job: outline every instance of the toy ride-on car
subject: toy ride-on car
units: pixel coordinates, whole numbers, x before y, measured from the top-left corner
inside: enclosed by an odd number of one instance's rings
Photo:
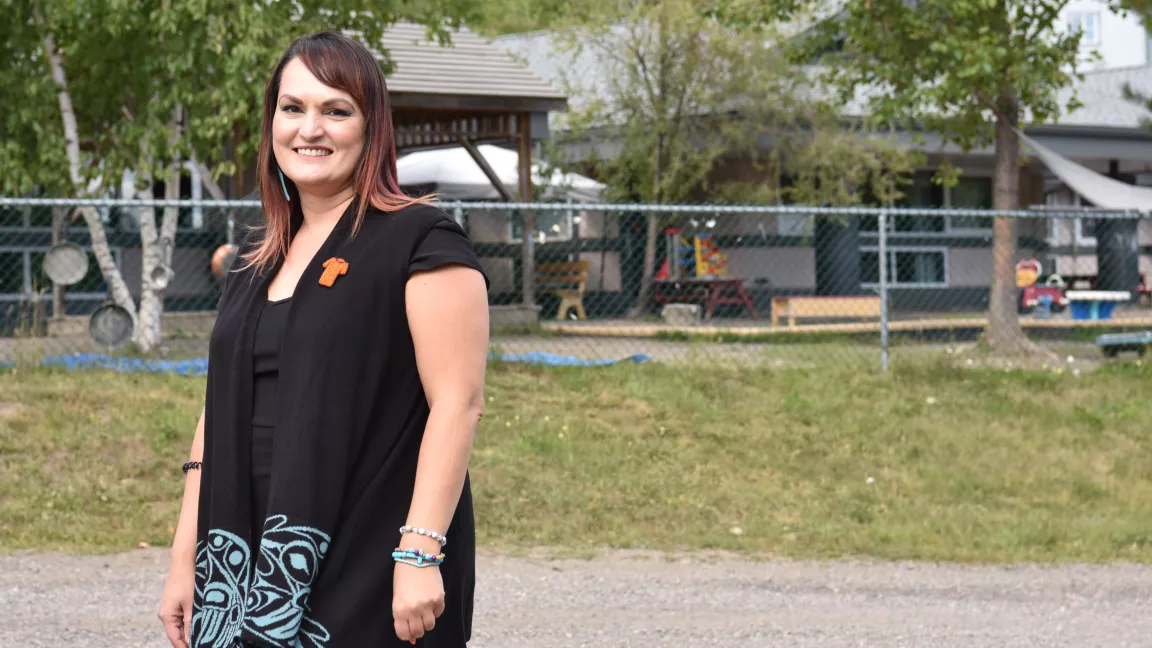
[[[1024,314],[1032,313],[1038,306],[1045,303],[1049,305],[1052,313],[1060,313],[1070,304],[1065,292],[1067,285],[1063,278],[1056,273],[1047,278],[1043,284],[1037,283],[1024,287],[1021,296],[1019,307],[1019,313]]]

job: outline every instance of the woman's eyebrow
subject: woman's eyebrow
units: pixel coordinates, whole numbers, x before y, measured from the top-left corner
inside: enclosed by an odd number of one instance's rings
[[[333,98],[325,101],[321,104],[321,107],[326,107],[338,104],[349,106],[355,106],[351,101],[341,98]],[[280,97],[282,101],[287,100],[296,103],[305,103],[301,100],[293,95],[285,94]]]

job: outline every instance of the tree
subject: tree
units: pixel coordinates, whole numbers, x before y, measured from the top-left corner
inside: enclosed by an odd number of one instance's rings
[[[446,28],[476,16],[477,0],[435,0],[414,6],[398,1],[375,3],[370,12],[359,1],[276,0],[242,3],[213,0],[151,0],[126,4],[112,0],[5,0],[0,5],[7,19],[0,26],[0,95],[18,98],[0,118],[0,192],[19,195],[37,189],[50,195],[81,197],[103,194],[102,187],[117,186],[125,170],[133,170],[141,196],[150,198],[152,181],[165,181],[166,197],[176,197],[182,163],[187,159],[204,166],[214,177],[230,174],[252,159],[258,143],[262,94],[266,77],[282,50],[297,36],[322,29],[354,30],[366,43],[379,44],[384,28],[400,19],[420,21],[446,39]],[[94,255],[113,301],[133,315],[136,325],[132,341],[148,353],[161,341],[160,319],[164,290],[151,279],[176,235],[177,209],[165,209],[158,226],[153,209],[138,210],[142,255],[141,295],[138,308],[109,249],[103,221],[94,209],[78,209],[87,226]]]
[[[641,200],[655,204],[683,201],[704,192],[746,203],[751,199],[779,201],[788,193],[806,200],[822,195],[822,203],[849,204],[858,201],[857,186],[846,187],[844,178],[876,183],[880,196],[898,184],[890,180],[911,169],[909,157],[867,131],[857,138],[842,138],[836,114],[805,96],[797,85],[803,82],[774,51],[776,39],[762,29],[736,29],[704,14],[702,3],[694,0],[589,3],[571,11],[557,41],[560,56],[571,58],[573,70],[598,69],[596,79],[563,78],[573,104],[551,149],[563,151],[568,144],[596,142],[608,146],[610,153],[584,160],[609,187],[608,199]],[[661,215],[648,211],[639,297],[632,316],[644,313],[652,285]],[[708,178],[719,160],[728,157],[747,159],[770,180],[717,186]],[[765,133],[773,138],[772,152],[761,160],[758,142]],[[786,191],[775,180],[786,173],[798,181]]]
[[[571,10],[570,3],[563,0],[491,0],[482,6],[478,19],[470,23],[470,27],[479,33],[492,36],[525,32],[550,28],[554,25],[562,22]]]
[[[995,147],[994,209],[1019,208],[1019,143],[1016,131],[1023,118],[1036,123],[1057,119],[1061,112],[1078,106],[1074,98],[1062,105],[1058,93],[1078,78],[1079,33],[1066,31],[1058,16],[1068,0],[846,0],[798,41],[793,60],[803,64],[820,58],[819,73],[823,81],[839,91],[843,104],[863,93],[874,117],[887,125],[931,131],[966,151],[992,143]],[[997,217],[993,225],[993,280],[990,297],[987,342],[996,352],[1038,352],[1021,330],[1017,314],[1014,269],[1017,240],[1017,220]],[[713,7],[713,13],[734,24],[770,24],[797,17],[801,12],[818,15],[830,6],[825,0],[776,0],[766,3],[750,0],[727,0]],[[1119,3],[1109,3],[1110,9],[1119,10]]]

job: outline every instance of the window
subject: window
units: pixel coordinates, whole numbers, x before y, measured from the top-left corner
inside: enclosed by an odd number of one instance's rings
[[[991,209],[993,201],[992,182],[991,178],[961,177],[956,185],[950,188],[948,199],[949,206],[956,208],[979,209]],[[955,216],[950,218],[949,230],[987,230],[992,228],[993,220],[992,216]]]
[[[777,234],[781,236],[803,236],[812,231],[811,223],[811,217],[806,215],[781,214],[777,216]]]
[[[1074,221],[1074,243],[1078,246],[1094,246],[1097,244],[1096,233],[1096,227],[1097,223],[1096,219],[1077,217]],[[1089,208],[1096,207],[1091,202],[1081,197],[1077,194],[1074,200],[1074,204],[1079,207],[1085,207]]]
[[[904,188],[904,197],[895,203],[897,207],[917,207],[938,208],[946,206],[945,188],[932,180],[933,172],[920,172],[915,175],[910,185]],[[893,220],[892,232],[945,232],[945,218],[938,216],[896,216]]]
[[[911,251],[893,250],[892,255],[894,268],[895,284],[918,285],[922,284],[937,285],[945,285],[945,266],[944,251]]]
[[[24,253],[17,251],[5,251],[0,253],[0,294],[20,294],[25,293],[25,282]]]
[[[946,259],[947,251],[943,248],[897,248],[888,251],[888,279],[891,286],[947,286]],[[861,251],[861,277],[864,286],[879,284],[879,252],[874,248],[866,248]]]
[[[537,212],[535,216],[535,228],[537,240],[543,235],[545,240],[568,240],[572,238],[572,222],[568,211],[551,211]],[[510,237],[512,241],[522,241],[522,224],[518,213],[509,211],[510,231]]]
[[[933,172],[922,172],[916,174],[909,186],[904,189],[905,196],[896,203],[896,207],[992,209],[992,179],[988,177],[961,177],[954,187],[946,187],[933,182]],[[993,216],[928,216],[896,216],[891,219],[890,231],[896,233],[945,233],[950,231],[987,233],[992,227]],[[873,216],[861,217],[861,231],[877,232],[877,218]]]
[[[1097,219],[1083,218],[1077,217],[1074,222],[1075,244],[1079,246],[1093,246],[1097,244],[1096,235],[1096,229]]]
[[[879,284],[880,279],[879,270],[879,252],[875,249],[867,249],[861,251],[861,280],[864,285],[872,285]],[[889,260],[888,275],[890,279],[892,275],[891,255],[889,255]]]
[[[0,207],[0,227],[26,227],[26,218],[27,208],[13,207]]]
[[[1066,22],[1069,32],[1074,33],[1078,32],[1081,36],[1081,43],[1089,45],[1099,44],[1098,13],[1094,12],[1068,12]]]

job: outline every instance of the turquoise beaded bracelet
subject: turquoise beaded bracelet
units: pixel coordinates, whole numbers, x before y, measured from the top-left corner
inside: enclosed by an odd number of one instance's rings
[[[418,567],[424,567],[437,566],[443,563],[445,556],[443,553],[437,554],[424,551],[418,548],[414,549],[408,549],[396,548],[391,555],[396,562]]]

